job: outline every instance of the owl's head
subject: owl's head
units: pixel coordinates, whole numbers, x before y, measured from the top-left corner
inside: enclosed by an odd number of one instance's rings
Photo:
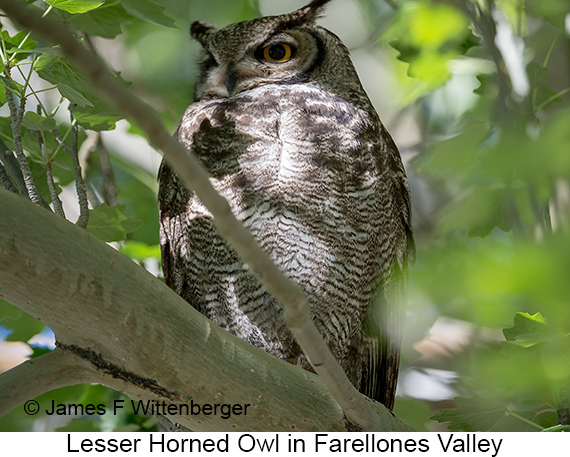
[[[202,22],[194,22],[191,27],[191,35],[200,42],[203,48],[201,60],[201,73],[196,85],[195,100],[226,98],[265,84],[295,84],[314,81],[331,86],[340,85],[343,81],[358,81],[347,51],[336,35],[314,24],[329,0],[313,0],[307,5],[291,13],[277,16],[269,16],[229,25],[225,28],[219,29],[210,24]]]

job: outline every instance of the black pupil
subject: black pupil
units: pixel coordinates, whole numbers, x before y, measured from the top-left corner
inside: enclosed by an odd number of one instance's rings
[[[271,46],[268,52],[269,56],[274,60],[278,61],[283,59],[286,55],[286,50],[284,46],[282,45],[274,45],[272,46]]]

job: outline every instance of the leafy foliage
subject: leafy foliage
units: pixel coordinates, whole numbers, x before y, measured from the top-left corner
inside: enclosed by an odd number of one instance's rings
[[[88,231],[103,241],[120,241],[125,239],[127,234],[139,228],[143,225],[142,221],[128,218],[124,215],[125,205],[118,205],[110,208],[105,202],[93,210],[90,211],[90,222],[87,228]]]
[[[466,67],[477,80],[476,98],[470,100],[465,109],[454,115],[429,95],[417,101],[425,114],[424,144],[432,144],[415,157],[412,169],[437,186],[442,200],[432,223],[434,228],[419,244],[418,262],[411,275],[412,293],[428,297],[441,315],[471,323],[476,333],[469,347],[462,349],[450,368],[460,373],[456,390],[465,396],[455,399],[456,408],[441,410],[433,419],[449,423],[449,429],[468,431],[538,430],[555,426],[560,419],[556,412],[566,409],[570,383],[568,335],[570,321],[567,284],[568,260],[568,205],[560,203],[570,177],[567,94],[570,89],[570,81],[553,58],[569,48],[568,32],[558,18],[570,14],[570,5],[559,2],[489,2],[450,2],[444,6],[469,22],[474,38],[464,31],[467,44],[446,62],[447,76],[434,60],[423,75],[413,68],[422,62],[422,53],[437,52],[441,63],[447,57],[436,45],[451,37],[449,26],[438,41],[429,37],[407,46],[415,35],[403,32],[423,8],[436,15],[440,4],[433,8],[431,2],[403,2],[397,16],[407,7],[415,12],[393,22],[387,39],[400,36],[393,44],[409,66],[408,76],[416,77],[415,86],[440,95],[458,83],[454,81]],[[504,338],[482,336],[502,327]],[[447,12],[438,14],[441,20],[452,17]],[[531,34],[527,27],[531,22],[537,27]],[[415,91],[413,100],[425,92]],[[433,26],[428,33],[438,34]]]
[[[384,38],[390,41],[390,45],[399,51],[399,59],[409,64],[408,75],[422,83],[424,91],[428,91],[443,84],[450,76],[448,64],[451,60],[456,59],[476,43],[477,39],[473,35],[468,27],[469,21],[463,14],[451,5],[443,4],[435,4],[423,1],[408,1],[401,4],[390,27],[386,32]],[[404,29],[409,33],[401,33]]]

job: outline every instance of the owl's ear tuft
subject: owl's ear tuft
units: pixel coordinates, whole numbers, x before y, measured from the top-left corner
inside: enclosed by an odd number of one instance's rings
[[[209,36],[210,36],[217,31],[217,28],[213,25],[209,23],[200,21],[196,21],[191,24],[190,31],[191,36],[203,45],[207,43]]]
[[[315,22],[317,18],[321,16],[327,3],[328,3],[332,0],[313,0],[312,2],[301,8],[289,14],[287,24],[290,28],[304,24],[310,24]]]

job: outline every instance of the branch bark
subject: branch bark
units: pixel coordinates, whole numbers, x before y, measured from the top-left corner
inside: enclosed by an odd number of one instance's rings
[[[324,381],[353,428],[367,431],[384,429],[383,419],[392,420],[390,413],[377,408],[354,388],[328,349],[310,317],[306,297],[301,287],[285,276],[259,246],[249,231],[235,219],[227,202],[211,186],[207,173],[198,160],[184,149],[164,128],[159,119],[146,104],[126,90],[117,79],[102,64],[99,57],[79,43],[61,23],[44,17],[21,2],[16,0],[0,0],[0,7],[21,25],[42,35],[60,46],[63,52],[84,74],[94,88],[139,125],[155,147],[163,151],[167,161],[187,187],[193,190],[213,215],[217,230],[232,246],[249,266],[250,270],[265,287],[284,307],[286,320],[292,332],[319,375],[319,382]],[[174,325],[171,316],[139,316],[133,325],[133,317],[144,311],[125,308],[118,323],[114,312],[104,306],[98,308],[91,316],[111,325],[106,326],[97,337],[97,349],[109,357],[112,351],[123,354],[126,345],[130,359],[141,349],[132,345],[133,338],[123,338],[142,324],[144,333],[150,332],[151,322],[169,322],[169,328]],[[174,333],[159,332],[153,336],[162,343],[137,360],[129,360],[128,369],[137,373],[148,373],[152,365],[153,353],[165,354],[185,340],[183,335],[192,334],[194,343],[201,340],[190,329],[190,322],[197,322],[197,316],[186,309],[179,309]],[[101,299],[111,301],[114,307],[119,306],[115,299],[104,296],[111,290],[120,295],[125,303],[140,295],[144,287],[130,289],[131,295],[125,294],[124,290],[108,289],[106,281],[117,283],[113,273],[103,281],[98,278],[89,283],[75,278],[76,289],[66,291],[74,296],[88,286],[101,293]],[[43,314],[51,328],[64,316],[67,323],[73,316],[53,307],[67,295],[63,293],[57,300],[44,304]],[[183,392],[188,392],[178,380],[170,377],[161,360],[161,367],[167,373],[156,373],[168,388],[160,391],[173,399]],[[80,333],[71,338],[69,329],[60,328],[58,339],[68,347],[78,347],[82,350],[89,348],[89,342]],[[280,429],[293,417],[299,417],[299,413],[277,404],[270,405],[276,410],[290,412],[292,416],[279,417]],[[256,386],[258,392],[266,392],[266,383],[273,375],[266,368],[262,371],[268,379]],[[251,390],[251,380],[242,377],[239,390]],[[195,377],[201,378],[206,368],[202,360],[196,367]],[[43,272],[48,274],[58,259],[53,259]],[[168,366],[179,376],[179,362]],[[29,300],[15,294],[16,304]],[[286,402],[300,397],[287,393]],[[102,270],[116,267],[107,263],[100,266]],[[274,365],[278,361],[259,355],[259,360],[271,360]],[[77,271],[83,271],[85,267],[81,263],[76,265]],[[237,403],[236,393],[226,392]],[[86,316],[82,303],[79,317]],[[244,343],[233,342],[233,346],[242,348]],[[217,342],[220,338],[229,341],[229,337],[216,336]],[[163,294],[174,293],[163,287]],[[334,427],[323,429],[338,430],[338,421]],[[92,241],[79,237],[90,246]],[[60,277],[53,277],[54,282],[61,282]],[[123,341],[120,346],[112,343],[119,340]],[[305,397],[307,393],[299,391],[298,395]],[[29,288],[29,284],[21,284],[21,288]],[[69,262],[66,255],[60,262]],[[144,303],[150,298],[144,293]],[[242,367],[249,366],[245,358]],[[208,341],[210,333],[202,336]],[[304,374],[313,383],[317,381]],[[335,410],[337,419],[341,410]],[[63,251],[69,254],[69,250],[62,247]],[[159,295],[152,300],[161,300]],[[213,329],[213,323],[207,327]]]
[[[134,399],[165,401],[169,403],[251,404],[248,414],[225,420],[217,416],[175,415],[172,419],[195,431],[289,431],[340,431],[348,429],[344,414],[321,378],[272,356],[230,334],[211,322],[160,281],[128,258],[73,224],[4,189],[0,189],[0,206],[4,215],[0,220],[0,296],[46,323],[55,332],[59,347],[54,356],[35,359],[0,376],[0,414],[39,393],[36,381],[44,379],[46,388],[83,382],[101,383],[124,393]],[[380,404],[367,400],[367,407],[374,417],[376,430],[411,431]]]

